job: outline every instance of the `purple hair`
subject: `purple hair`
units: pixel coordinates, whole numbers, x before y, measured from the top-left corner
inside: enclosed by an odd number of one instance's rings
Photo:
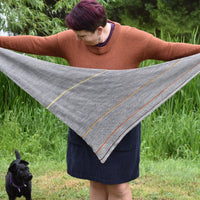
[[[105,26],[107,22],[107,17],[106,12],[103,6],[96,1],[94,0],[81,0],[72,10],[70,14],[66,17],[66,23],[67,27],[76,31],[86,30],[87,31],[93,32],[100,26]]]

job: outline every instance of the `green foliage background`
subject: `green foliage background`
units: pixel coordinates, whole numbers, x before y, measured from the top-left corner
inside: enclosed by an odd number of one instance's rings
[[[123,24],[128,24],[147,31],[152,33],[157,32],[160,37],[161,30],[165,33],[170,33],[170,35],[185,34],[185,35],[189,34],[193,30],[199,27],[200,13],[200,1],[198,0],[193,1],[181,0],[128,0],[124,1],[120,0],[113,0],[107,5],[108,15],[115,20],[119,21]]]
[[[199,27],[200,15],[200,1],[198,0],[191,1],[185,0],[120,0],[97,0],[106,7],[108,17],[123,24],[130,25],[154,33],[156,32],[159,37],[161,32],[168,33],[171,35],[183,34],[187,36],[189,34],[195,29]],[[53,34],[66,28],[64,18],[79,1],[77,0],[57,0],[59,1],[51,0],[8,0],[0,2],[0,13],[5,15],[7,20],[0,14],[0,29],[18,34],[45,35]]]

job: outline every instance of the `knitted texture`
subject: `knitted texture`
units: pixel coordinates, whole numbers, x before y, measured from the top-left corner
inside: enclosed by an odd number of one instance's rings
[[[143,68],[122,70],[111,70],[71,67],[43,61],[20,54],[14,52],[6,49],[0,48],[0,70],[40,103],[44,106],[75,131],[80,136],[81,136],[92,149],[102,163],[104,163],[113,150],[126,134],[136,125],[168,99],[200,72],[200,54],[195,55]]]

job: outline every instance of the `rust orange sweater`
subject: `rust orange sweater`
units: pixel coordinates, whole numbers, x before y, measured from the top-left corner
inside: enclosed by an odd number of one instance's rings
[[[0,36],[0,46],[6,48],[21,52],[41,55],[45,55],[65,58],[71,66],[84,67],[84,68],[117,69],[129,69],[138,67],[143,60],[150,59],[161,60],[166,61],[199,53],[200,53],[200,45],[195,45],[183,43],[176,43],[166,42],[159,39],[150,34],[132,27],[119,25],[121,24],[114,22],[115,26],[112,36],[106,46],[102,47],[90,46],[86,46],[83,41],[78,41],[75,34],[72,30],[67,30],[54,35],[45,37],[33,36]]]

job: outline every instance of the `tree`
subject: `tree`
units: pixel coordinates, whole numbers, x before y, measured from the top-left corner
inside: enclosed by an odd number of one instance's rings
[[[54,28],[62,26],[63,22],[58,18],[54,18],[50,16],[49,11],[49,9],[44,1],[40,0],[24,0],[26,1],[18,0],[6,0],[8,1],[3,1],[0,5],[0,11],[2,15],[0,19],[1,30],[2,29],[5,31],[13,32],[15,34],[20,34],[41,35],[46,35],[55,31]]]
[[[152,33],[156,32],[158,33],[162,32],[173,35],[182,34],[186,35],[191,33],[195,28],[199,27],[200,15],[200,1],[198,0],[191,1],[185,0],[125,0],[127,1],[121,0],[111,0],[107,6],[108,16],[112,19],[120,22],[123,24],[134,26]]]
[[[117,21],[123,24],[130,25],[147,31],[153,33],[161,33],[159,32],[169,33],[172,35],[179,33],[187,35],[199,26],[200,16],[200,4],[199,0],[190,1],[186,0],[97,0],[105,6],[108,16],[112,20]],[[41,35],[41,36],[54,34],[63,30],[66,29],[64,18],[80,0],[3,0],[0,4],[0,29],[18,34]]]
[[[183,0],[157,0],[157,4],[155,8],[150,10],[149,11],[156,22],[156,24],[155,28],[158,30],[166,30],[164,31],[168,33],[179,34],[183,34],[187,35],[187,34],[192,32],[195,28],[199,27],[200,15],[200,1],[198,0],[191,1]]]
[[[119,0],[111,0],[111,3],[107,5],[106,9],[108,14],[108,17],[121,23],[124,24],[136,27],[141,29],[145,29],[149,31],[154,31],[154,24],[155,22],[149,10],[154,9],[156,6],[156,0],[125,0],[127,1]]]
[[[79,1],[80,0],[58,0],[60,1],[52,0],[7,0],[0,3],[0,29],[6,31],[14,33],[15,35],[19,34],[38,35],[42,36],[47,35],[54,34],[63,30],[66,29],[65,22],[64,18]],[[107,1],[99,1],[105,5]]]

